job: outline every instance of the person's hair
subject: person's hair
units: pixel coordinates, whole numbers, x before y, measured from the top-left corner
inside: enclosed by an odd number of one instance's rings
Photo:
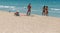
[[[43,6],[43,8],[44,10],[45,6]]]
[[[45,7],[48,8],[48,6]]]

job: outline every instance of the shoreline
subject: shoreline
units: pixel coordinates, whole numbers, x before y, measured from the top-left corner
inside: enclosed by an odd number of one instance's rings
[[[2,11],[1,9],[0,12],[2,12],[13,13],[14,15],[15,12],[3,11],[5,10]],[[56,18],[60,18],[60,17],[52,16],[44,16],[47,17],[51,17]],[[43,16],[44,15],[32,14],[31,13],[31,17],[33,15]],[[27,15],[26,14],[26,13],[21,12],[23,13],[18,12],[21,14]]]
[[[49,15],[48,17],[51,17],[60,18],[59,16],[56,16],[52,15],[54,16]],[[15,12],[4,11],[5,10],[0,10],[2,12],[14,13]],[[44,15],[38,14],[31,13],[33,14],[30,15],[37,15],[42,16]],[[26,15],[26,13],[24,12],[18,12],[24,14]]]

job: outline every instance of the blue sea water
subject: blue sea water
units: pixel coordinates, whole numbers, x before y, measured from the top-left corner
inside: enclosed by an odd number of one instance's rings
[[[42,14],[42,7],[45,5],[49,7],[48,10],[49,8],[49,16],[58,17],[60,17],[60,0],[0,0],[0,10],[2,10],[14,12],[18,11],[22,13],[26,13],[27,11],[27,6],[30,2],[32,7],[32,12],[30,13],[40,15]]]

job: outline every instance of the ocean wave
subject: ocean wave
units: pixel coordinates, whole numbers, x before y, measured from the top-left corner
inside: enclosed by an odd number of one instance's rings
[[[0,10],[16,10],[16,7],[14,6],[8,6],[0,5]]]
[[[15,6],[6,6],[0,5],[0,8],[15,8]]]

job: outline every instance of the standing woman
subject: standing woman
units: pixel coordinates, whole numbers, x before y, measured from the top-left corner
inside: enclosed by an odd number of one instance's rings
[[[28,7],[27,16],[30,16],[31,12],[31,4],[30,2],[28,6],[27,9]]]
[[[48,16],[48,6],[46,6],[45,9],[45,15]]]
[[[43,15],[45,15],[45,6],[43,6],[42,16]]]

